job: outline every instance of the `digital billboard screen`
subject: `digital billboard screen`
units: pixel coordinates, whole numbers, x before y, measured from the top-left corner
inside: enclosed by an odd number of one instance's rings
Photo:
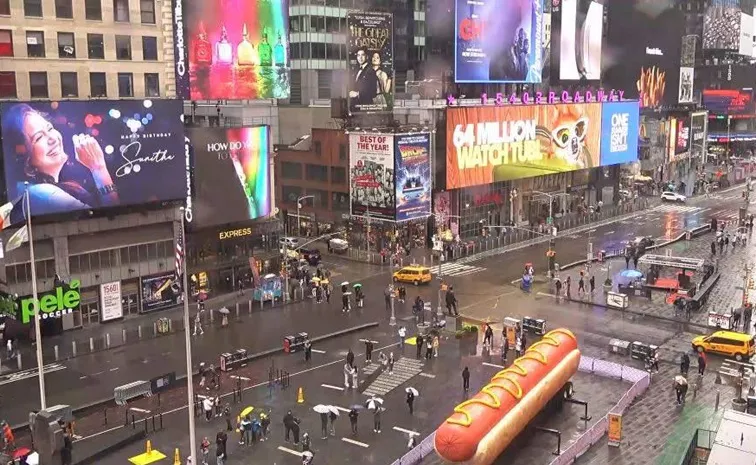
[[[231,0],[173,0],[174,46],[177,94],[179,98],[191,100],[288,98],[290,90],[289,22],[287,0],[265,0],[253,1]]]
[[[597,167],[600,163],[601,103],[581,103],[577,104],[536,105],[518,105],[447,108],[447,190],[516,179]]]
[[[679,91],[680,63],[683,37],[685,30],[685,18],[681,11],[670,6],[660,10],[659,0],[605,0],[605,6],[608,10],[607,41],[605,47],[603,83],[608,87],[625,91],[625,98],[640,100],[642,108],[654,108],[664,105],[672,105],[678,103]]]
[[[395,220],[396,194],[395,190],[394,139],[394,134],[350,134],[349,174],[351,211],[351,215],[391,221]]]
[[[16,202],[11,217],[13,223],[26,217],[20,201],[27,183],[33,216],[178,200],[186,196],[186,158],[184,149],[183,104],[178,100],[54,101],[1,102],[3,162],[8,199]]]
[[[455,24],[456,28],[455,41],[455,81],[461,83],[540,83],[542,79],[542,65],[543,4],[541,0],[455,0]]]
[[[396,190],[396,220],[401,221],[427,217],[431,214],[432,190],[431,160],[430,147],[430,134],[425,133],[421,134],[412,134],[394,135],[394,142],[395,167],[396,177],[395,182]]]
[[[739,49],[741,25],[741,11],[738,2],[718,2],[707,7],[703,19],[703,36],[702,45],[704,49],[715,49],[736,51]]]
[[[682,154],[689,151],[690,147],[691,127],[691,122],[689,117],[676,118],[676,135],[675,154]]]
[[[149,312],[168,308],[182,303],[182,291],[180,282],[176,278],[176,274],[172,271],[150,276],[141,277],[140,281],[141,287],[141,306],[142,312]]]
[[[639,109],[639,102],[634,101],[630,102],[608,102],[602,104],[601,148],[600,163],[603,166],[634,162],[638,160]]]
[[[703,105],[710,113],[718,115],[726,115],[749,114],[754,112],[754,106],[752,92],[751,90],[721,89],[705,89],[702,93]]]
[[[706,155],[705,157],[706,125],[708,116],[706,112],[701,113],[693,113],[691,116],[691,156],[700,160],[705,161]]]
[[[348,36],[347,34],[350,81],[348,97],[350,113],[388,111],[393,108],[394,81],[393,20],[392,14],[387,13],[360,12],[347,14]]]
[[[270,149],[269,132],[267,126],[236,128],[191,128],[187,130],[192,148],[194,171],[193,224],[199,227],[230,224],[267,217],[271,214],[270,173]]]
[[[598,81],[601,77],[602,51],[602,43],[604,8],[602,2],[591,0],[557,0],[552,3],[552,24],[551,33],[555,43],[552,49],[552,76],[556,76],[561,81]]]

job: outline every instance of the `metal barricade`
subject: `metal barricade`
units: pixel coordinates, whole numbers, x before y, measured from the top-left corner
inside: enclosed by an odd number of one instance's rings
[[[150,397],[152,394],[150,381],[143,381],[139,380],[125,385],[119,386],[114,389],[114,399],[117,405],[122,406],[126,405],[128,401],[141,396]]]

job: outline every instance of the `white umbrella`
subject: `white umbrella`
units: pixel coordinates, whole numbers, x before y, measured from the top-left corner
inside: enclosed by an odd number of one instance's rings
[[[349,284],[349,282],[347,281],[345,281],[341,283],[341,286],[348,286]]]
[[[329,413],[330,409],[327,405],[320,404],[315,406],[314,405],[313,409],[315,412],[320,414]]]
[[[26,463],[29,465],[39,465],[39,454],[36,452],[32,452],[34,453],[29,454],[26,459]]]
[[[339,409],[334,406],[329,406],[327,407],[329,411],[329,412],[334,414],[337,416],[341,415],[340,414]]]
[[[221,314],[229,314],[230,312],[228,308],[227,307],[223,307],[218,310],[218,312]]]
[[[344,292],[343,295],[347,296],[351,296],[353,294],[350,292]]]
[[[313,453],[310,451],[304,451],[302,454],[303,458],[304,457],[312,458],[313,457]]]
[[[383,399],[378,397],[371,397],[371,398],[367,400],[366,404],[368,409],[371,410],[375,410],[383,404]]]
[[[685,377],[681,376],[682,375],[677,375],[675,378],[675,383],[682,385],[687,385],[688,383]]]
[[[407,387],[405,390],[405,392],[409,393],[411,392],[415,398],[419,396],[419,391],[416,389],[412,387]]]

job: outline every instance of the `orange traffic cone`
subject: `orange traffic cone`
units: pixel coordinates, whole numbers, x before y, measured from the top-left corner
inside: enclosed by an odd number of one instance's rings
[[[297,397],[297,403],[301,404],[305,402],[304,398],[303,389],[302,387],[299,387]]]
[[[151,442],[152,441],[148,440],[146,442],[146,449],[145,453],[147,454],[151,454],[152,450]]]
[[[180,455],[179,450],[180,449],[176,448],[174,454],[174,465],[181,465]]]

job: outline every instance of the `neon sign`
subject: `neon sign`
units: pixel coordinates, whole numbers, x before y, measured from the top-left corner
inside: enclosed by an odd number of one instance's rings
[[[525,105],[534,104],[579,103],[588,103],[618,101],[622,101],[625,93],[623,90],[609,90],[599,89],[595,91],[575,92],[562,91],[559,95],[556,91],[543,92],[539,91],[533,93],[523,92],[519,97],[515,92],[508,96],[502,93],[496,93],[493,98],[489,98],[488,94],[482,93],[480,99],[483,106],[493,102],[496,106],[521,104]],[[459,99],[452,95],[447,95],[447,103],[449,106],[460,105]]]

